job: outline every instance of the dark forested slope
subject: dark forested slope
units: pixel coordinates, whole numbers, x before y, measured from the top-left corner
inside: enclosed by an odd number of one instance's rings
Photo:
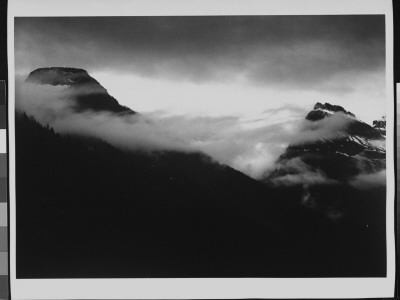
[[[17,204],[17,278],[138,277],[251,277],[386,276],[385,251],[385,189],[376,189],[365,192],[350,187],[320,190],[320,197],[349,197],[343,218],[333,220],[318,211],[302,205],[304,194],[303,187],[269,186],[257,181],[200,153],[160,152],[147,153],[122,151],[100,140],[79,136],[63,136],[54,132],[52,128],[43,126],[24,114],[16,114],[16,182]]]

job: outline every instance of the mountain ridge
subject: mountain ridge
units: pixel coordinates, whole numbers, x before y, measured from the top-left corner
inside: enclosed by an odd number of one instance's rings
[[[277,180],[278,177],[293,173],[293,169],[284,167],[292,159],[299,159],[314,170],[318,169],[332,179],[337,180],[347,180],[359,174],[366,168],[369,172],[382,170],[386,164],[386,152],[384,144],[385,138],[381,131],[357,119],[353,113],[346,111],[343,107],[329,104],[329,103],[322,104],[317,102],[311,112],[306,117],[306,125],[306,129],[313,131],[319,128],[318,126],[324,126],[323,120],[331,118],[337,114],[342,114],[343,118],[344,126],[334,132],[334,136],[330,138],[320,138],[316,140],[308,142],[301,142],[289,145],[283,154],[278,158],[277,165],[277,169],[266,175],[266,179]],[[334,166],[333,160],[349,172],[332,172],[332,169],[340,169]],[[324,160],[332,160],[330,166],[324,166]]]

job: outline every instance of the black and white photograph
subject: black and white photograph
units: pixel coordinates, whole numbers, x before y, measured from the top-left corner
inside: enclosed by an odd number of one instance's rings
[[[388,103],[386,14],[326,14],[186,15],[74,16],[17,16],[13,18],[15,102],[13,107],[15,134],[15,279],[81,279],[264,278],[384,278],[388,277],[387,209],[393,200],[388,198],[387,150],[386,120],[392,109]]]

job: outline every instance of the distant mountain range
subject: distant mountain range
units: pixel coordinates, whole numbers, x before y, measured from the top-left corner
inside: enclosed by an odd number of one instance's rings
[[[149,153],[119,149],[99,139],[80,135],[61,135],[48,125],[39,124],[33,117],[19,111],[16,116],[17,278],[43,278],[208,277],[386,277],[386,217],[386,186],[372,186],[367,189],[360,189],[351,183],[358,176],[385,170],[384,120],[371,126],[359,120],[351,113],[339,106],[318,103],[306,117],[310,132],[318,130],[326,122],[345,120],[334,136],[288,146],[277,162],[277,168],[258,181],[201,153],[187,153],[176,151],[156,151]],[[106,111],[115,115],[136,114],[133,110],[119,105],[98,82],[81,69],[61,68],[44,68],[33,71],[26,80],[30,84],[63,85],[70,89],[76,113]],[[309,181],[307,176],[324,180]]]

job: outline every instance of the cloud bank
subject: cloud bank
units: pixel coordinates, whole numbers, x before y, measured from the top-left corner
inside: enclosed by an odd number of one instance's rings
[[[98,137],[118,147],[143,151],[162,151],[166,150],[189,151],[202,151],[221,163],[226,164],[255,178],[261,178],[266,171],[275,167],[275,163],[278,157],[290,143],[301,141],[312,141],[327,135],[329,131],[336,131],[334,119],[330,121],[322,121],[320,125],[315,128],[310,126],[305,120],[299,119],[299,108],[295,106],[282,106],[279,111],[288,113],[293,117],[273,122],[271,115],[280,115],[277,109],[264,113],[265,119],[246,120],[236,116],[228,117],[224,116],[218,117],[178,115],[169,115],[162,112],[154,112],[146,115],[138,114],[131,116],[123,116],[104,112],[100,113],[88,111],[78,113],[73,110],[74,105],[73,96],[65,87],[25,83],[19,77],[16,87],[16,109],[34,116],[41,124],[48,124],[61,133],[68,133],[81,134]]]
[[[149,152],[164,151],[202,152],[210,156],[220,163],[228,165],[257,179],[262,178],[277,167],[276,162],[288,145],[313,142],[322,139],[329,139],[337,137],[338,132],[346,127],[351,120],[345,116],[339,113],[319,121],[311,122],[305,119],[302,113],[304,109],[294,105],[286,105],[262,112],[256,119],[248,119],[237,116],[221,116],[171,115],[161,111],[156,111],[146,114],[122,115],[106,112],[83,111],[78,113],[74,109],[74,97],[78,91],[71,92],[67,87],[62,86],[40,85],[25,83],[22,77],[16,79],[16,109],[34,116],[41,124],[48,124],[60,133],[88,135],[102,139],[119,148]],[[287,185],[302,183],[306,184],[333,183],[321,171],[312,169],[299,159],[292,159],[283,167],[294,170],[289,174],[280,178],[278,183]],[[354,187],[362,180],[369,180],[361,177],[354,180]],[[78,92],[90,93],[99,91],[96,88]],[[287,116],[282,119],[281,115]]]

